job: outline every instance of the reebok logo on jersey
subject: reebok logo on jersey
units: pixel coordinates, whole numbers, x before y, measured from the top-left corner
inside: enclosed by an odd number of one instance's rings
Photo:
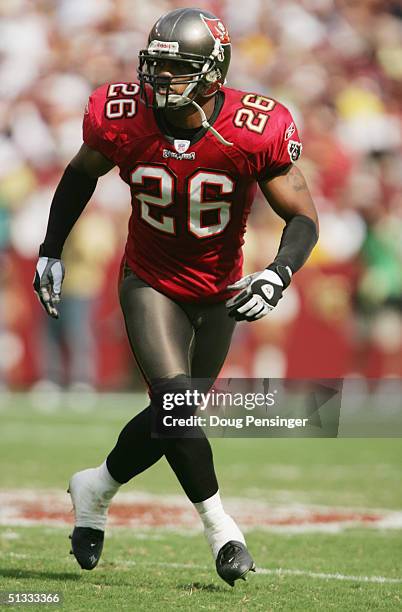
[[[285,141],[290,140],[288,139],[292,137],[296,130],[294,122],[292,122],[287,129],[285,135]]]
[[[178,153],[178,152],[167,149],[163,149],[162,155],[164,159],[169,158],[173,158],[179,160],[194,160],[195,158],[195,152],[187,153]]]

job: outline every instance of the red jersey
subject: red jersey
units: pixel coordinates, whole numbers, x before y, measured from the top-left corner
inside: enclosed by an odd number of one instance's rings
[[[241,278],[242,269],[242,248],[247,218],[255,195],[257,182],[276,175],[300,156],[301,146],[295,125],[289,111],[281,104],[264,96],[223,87],[219,93],[211,123],[225,139],[233,143],[231,147],[222,144],[210,131],[200,130],[192,140],[179,140],[166,136],[161,122],[162,112],[147,108],[139,99],[138,83],[118,84],[100,86],[91,96],[84,117],[83,134],[85,143],[111,160],[120,168],[120,177],[131,187],[132,209],[125,252],[126,261],[135,274],[157,290],[175,299],[186,301],[221,301],[230,296],[225,287]]]

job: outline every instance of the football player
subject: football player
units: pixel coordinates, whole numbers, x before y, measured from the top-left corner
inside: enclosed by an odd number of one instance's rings
[[[131,189],[132,209],[122,267],[119,294],[131,348],[149,388],[150,405],[134,417],[123,429],[112,451],[101,466],[73,474],[69,486],[75,513],[75,525],[72,535],[72,552],[83,569],[94,569],[101,555],[108,505],[120,486],[165,457],[200,516],[220,576],[231,585],[255,567],[241,530],[222,507],[210,444],[199,426],[169,436],[162,426],[164,394],[186,393],[194,379],[214,380],[222,367],[236,321],[256,321],[274,309],[294,274],[305,262],[317,240],[317,215],[303,175],[295,165],[302,148],[293,118],[282,104],[262,94],[235,90],[224,86],[232,52],[230,38],[223,21],[208,12],[194,8],[175,10],[161,17],[150,31],[147,47],[139,52],[138,82],[104,84],[91,95],[84,115],[82,147],[64,171],[52,202],[46,236],[39,253],[34,287],[48,315],[57,318],[64,270],[60,254],[68,234],[94,192],[99,177],[118,165],[121,177]],[[271,207],[286,223],[276,258],[264,270],[241,279],[243,234],[258,184]],[[195,408],[188,403],[184,408],[191,415]]]

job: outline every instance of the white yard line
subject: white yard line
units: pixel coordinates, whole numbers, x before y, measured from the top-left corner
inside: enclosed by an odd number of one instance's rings
[[[257,567],[256,572],[258,574],[282,576],[302,576],[317,579],[329,580],[348,581],[366,583],[402,584],[402,578],[393,578],[381,576],[363,576],[347,575],[336,573],[313,572],[305,570],[278,568],[263,568]],[[177,563],[159,562],[140,562],[120,560],[115,562],[117,565],[128,566],[157,566],[175,569],[192,569],[209,570],[210,566]]]
[[[257,567],[256,574],[269,575],[280,577],[283,576],[296,576],[322,580],[346,581],[364,583],[387,584],[402,584],[402,578],[393,578],[381,576],[371,576],[347,575],[338,573],[313,572],[306,570],[279,568],[265,568]],[[190,564],[180,563],[136,561],[119,559],[114,561],[114,569],[119,566],[124,567],[145,566],[162,567],[174,569],[197,570],[207,571],[211,570],[211,566],[205,565]],[[0,557],[9,557],[23,559],[33,559],[37,560],[37,556],[10,552],[0,551]]]
[[[303,570],[289,569],[285,569],[281,568],[275,569],[257,568],[257,573],[278,575],[303,576],[319,579],[330,580],[350,581],[366,583],[381,583],[398,584],[402,583],[402,578],[391,578],[380,576],[361,576],[345,575],[338,573],[334,573],[312,572]]]

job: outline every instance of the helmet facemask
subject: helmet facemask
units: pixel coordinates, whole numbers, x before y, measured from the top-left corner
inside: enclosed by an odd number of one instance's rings
[[[216,39],[214,48],[209,57],[190,53],[179,53],[174,50],[176,43],[160,43],[160,41],[151,41],[147,49],[139,51],[139,62],[138,73],[142,99],[148,107],[177,109],[187,105],[198,96],[208,97],[215,94],[220,86],[221,72],[216,63],[216,58],[222,57],[223,51],[220,41]],[[171,77],[161,76],[157,73],[157,63],[166,61],[176,62],[180,70]],[[186,84],[185,90],[180,94],[172,93],[171,86],[177,84]],[[165,51],[160,49],[164,44],[169,45],[169,50]],[[152,90],[152,98],[146,85],[150,86]],[[166,89],[166,93],[160,93],[159,88]]]

